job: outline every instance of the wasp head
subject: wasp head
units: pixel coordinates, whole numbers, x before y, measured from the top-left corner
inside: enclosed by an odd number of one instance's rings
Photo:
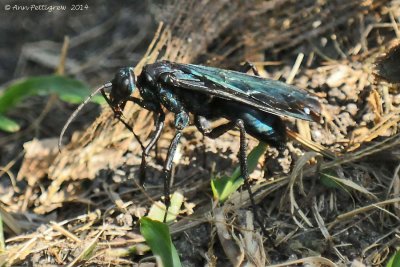
[[[125,67],[127,68],[121,68],[116,74],[114,78],[111,82],[112,83],[110,95],[110,99],[112,106],[116,108],[118,107],[125,102],[126,102],[127,98],[134,92],[136,86],[135,85],[135,77],[133,68],[129,67]]]

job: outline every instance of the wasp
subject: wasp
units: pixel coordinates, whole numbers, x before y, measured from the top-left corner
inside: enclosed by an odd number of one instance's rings
[[[247,70],[253,69],[255,76],[240,72],[199,65],[183,64],[167,61],[161,61],[145,65],[140,74],[136,77],[132,67],[121,68],[116,74],[112,81],[105,84],[99,88],[80,105],[67,121],[60,135],[59,145],[68,126],[73,119],[94,94],[100,91],[113,111],[115,115],[127,128],[133,132],[132,128],[122,118],[122,112],[126,103],[130,101],[156,114],[155,129],[151,135],[150,140],[146,146],[139,142],[143,149],[140,170],[140,183],[143,184],[145,180],[146,158],[150,151],[157,142],[164,127],[165,111],[171,112],[175,114],[174,122],[175,134],[170,144],[163,169],[165,204],[169,206],[169,187],[174,156],[181,138],[183,129],[191,123],[190,114],[194,115],[194,123],[198,130],[205,136],[215,139],[230,130],[236,128],[240,131],[240,150],[239,155],[241,175],[248,190],[253,209],[255,209],[254,199],[248,181],[246,133],[277,148],[283,148],[286,137],[285,124],[281,117],[290,117],[303,120],[314,121],[319,121],[321,114],[321,105],[317,97],[303,90],[279,81],[261,78],[255,68],[251,64],[246,65]],[[229,122],[213,129],[210,128],[210,121],[225,117]],[[264,230],[262,222],[255,212],[255,219]],[[132,96],[136,89],[140,92],[140,99]]]

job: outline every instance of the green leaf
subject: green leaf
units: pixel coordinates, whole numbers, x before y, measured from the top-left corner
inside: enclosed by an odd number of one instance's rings
[[[83,83],[77,80],[63,76],[55,75],[49,75],[47,76],[42,76],[27,78],[16,82],[12,84],[4,90],[4,93],[0,94],[0,115],[4,114],[23,100],[31,96],[37,96],[35,95],[44,96],[54,94],[58,95],[61,100],[75,104],[81,103],[90,93],[90,89]],[[21,127],[14,121],[1,115],[0,120],[0,130],[8,132],[17,132]],[[91,101],[101,104],[105,103],[105,100],[99,95],[93,97]]]
[[[231,194],[237,190],[244,182],[244,181],[243,177],[237,178],[233,176],[226,176],[225,174],[225,176],[213,178],[211,181],[211,186],[214,198],[221,202],[223,202],[227,200]]]
[[[387,264],[386,267],[399,267],[400,265],[400,250],[398,250],[390,259]]]
[[[3,94],[0,95],[0,113],[4,113],[29,96],[39,95],[44,96],[42,95],[56,94],[63,99],[70,99],[74,103],[83,101],[90,93],[90,89],[83,83],[74,79],[57,75],[49,75],[47,76],[41,76],[29,78],[18,81],[7,87]]]
[[[140,230],[147,243],[150,247],[154,255],[160,257],[164,267],[178,267],[182,266],[177,252],[172,242],[168,227],[167,225],[158,221],[151,219],[147,217],[142,217],[140,220]]]
[[[331,178],[334,177],[335,173],[332,169],[329,169],[321,173],[320,178],[321,183],[328,188],[333,189],[338,189],[342,190],[343,189],[343,185],[342,187],[339,182],[335,181],[336,180]]]
[[[333,188],[338,188],[343,190],[343,187],[358,191],[362,193],[371,197],[376,198],[375,195],[370,192],[364,187],[348,179],[344,179],[337,177],[334,175],[332,170],[327,170],[326,172],[322,172],[321,175],[321,181],[325,186]]]
[[[6,117],[0,114],[0,131],[9,132],[16,132],[20,130],[20,127],[17,122]]]
[[[230,195],[238,189],[243,183],[245,179],[241,175],[240,167],[237,167],[231,176],[213,177],[211,181],[211,185],[214,197],[216,199],[221,202],[226,201]],[[249,153],[247,160],[248,170],[249,174],[253,172],[255,169],[261,156],[264,154],[267,146],[265,143],[261,142]]]

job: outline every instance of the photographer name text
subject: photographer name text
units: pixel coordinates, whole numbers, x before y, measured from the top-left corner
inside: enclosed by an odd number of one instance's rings
[[[89,6],[86,4],[73,4],[69,6],[65,5],[56,5],[36,4],[27,5],[13,4],[9,4],[4,6],[4,9],[7,11],[43,11],[47,12],[62,11],[84,11],[89,9]]]

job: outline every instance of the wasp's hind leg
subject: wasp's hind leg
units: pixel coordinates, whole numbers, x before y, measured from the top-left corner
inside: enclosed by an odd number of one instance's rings
[[[250,70],[252,70],[255,76],[260,76],[259,72],[255,65],[252,63],[248,61],[245,61],[245,62],[241,67],[239,71],[245,73],[246,73]]]
[[[239,156],[241,174],[244,180],[244,184],[248,192],[251,204],[255,219],[257,223],[260,227],[264,235],[266,235],[270,242],[274,244],[271,237],[264,226],[263,222],[258,215],[253,193],[250,186],[249,182],[249,178],[247,160],[247,156],[246,152],[247,148],[246,136],[246,132],[243,120],[239,119],[238,120],[221,125],[215,128],[210,131],[205,133],[205,135],[213,139],[217,138],[235,127],[239,128],[240,134],[240,158]]]

